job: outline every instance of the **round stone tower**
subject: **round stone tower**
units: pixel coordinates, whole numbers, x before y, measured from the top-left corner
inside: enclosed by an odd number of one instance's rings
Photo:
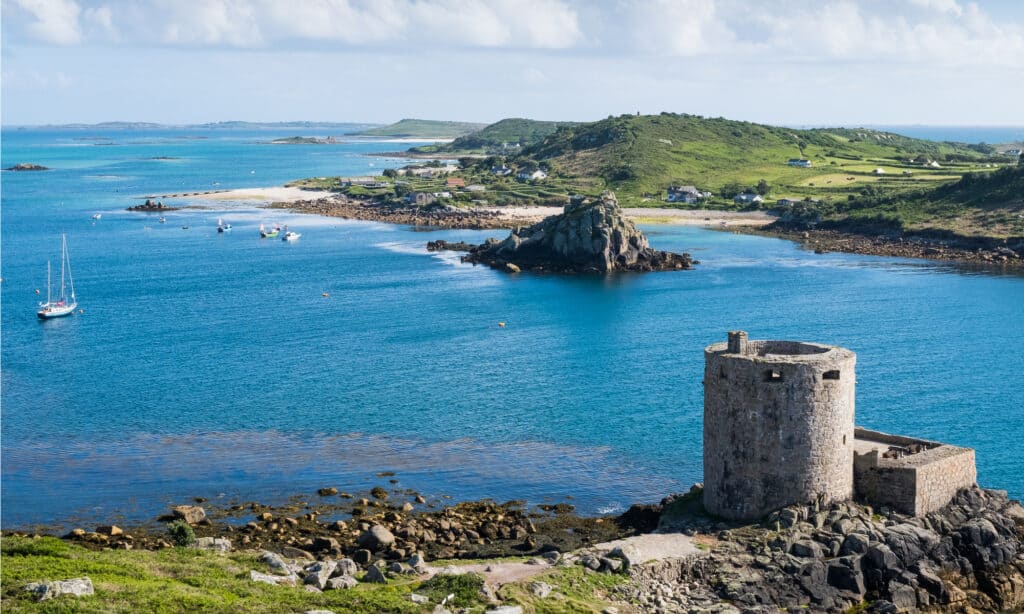
[[[742,330],[728,333],[728,343],[716,343],[705,348],[704,453],[704,505],[709,512],[729,519],[753,520],[789,504],[850,499],[853,494],[853,468],[856,354],[841,347],[790,341],[750,341]]]

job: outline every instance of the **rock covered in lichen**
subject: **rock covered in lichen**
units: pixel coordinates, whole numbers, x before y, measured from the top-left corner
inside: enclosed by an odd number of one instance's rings
[[[646,237],[623,213],[613,193],[607,191],[597,200],[574,197],[560,215],[551,216],[532,226],[516,229],[504,240],[491,239],[471,250],[464,261],[485,264],[511,272],[520,269],[565,272],[611,273],[617,271],[653,271],[690,269],[693,263],[689,255],[655,250],[650,247]]]

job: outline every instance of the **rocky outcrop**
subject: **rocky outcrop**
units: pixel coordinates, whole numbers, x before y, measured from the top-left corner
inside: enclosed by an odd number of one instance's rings
[[[475,248],[475,244],[466,243],[465,241],[451,242],[439,239],[435,241],[428,241],[425,248],[429,251],[460,251],[467,252]]]
[[[139,205],[128,207],[127,210],[132,211],[157,212],[173,211],[181,208],[177,207],[166,206],[161,202],[154,201],[150,199],[146,199],[145,202]]]
[[[689,254],[678,254],[651,249],[643,233],[624,216],[613,193],[605,192],[599,199],[593,200],[574,197],[560,215],[552,216],[526,228],[515,229],[503,242],[492,238],[473,249],[463,259],[468,262],[486,264],[494,268],[514,272],[523,269],[538,271],[602,273],[621,271],[652,271],[689,269],[694,263]]]
[[[20,163],[13,166],[7,168],[4,170],[13,171],[41,171],[50,170],[49,168],[41,165],[28,163]]]
[[[761,525],[727,525],[700,514],[689,514],[689,531],[710,532],[715,544],[707,556],[637,568],[630,584],[620,590],[619,597],[668,612],[682,612],[731,604],[729,611],[764,612],[800,607],[814,611],[842,612],[868,601],[872,612],[961,611],[1019,611],[1024,603],[1024,508],[1000,490],[963,489],[949,505],[920,519],[847,501],[828,505],[790,506],[773,514]],[[693,502],[693,494],[668,503],[663,518]],[[673,528],[683,528],[677,517]]]

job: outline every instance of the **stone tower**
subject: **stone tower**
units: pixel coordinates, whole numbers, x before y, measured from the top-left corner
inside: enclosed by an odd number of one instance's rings
[[[709,512],[727,518],[741,520],[755,519],[789,504],[850,499],[853,495],[855,353],[840,347],[789,341],[750,341],[742,330],[728,333],[728,343],[716,343],[705,348],[704,455],[704,504]]]

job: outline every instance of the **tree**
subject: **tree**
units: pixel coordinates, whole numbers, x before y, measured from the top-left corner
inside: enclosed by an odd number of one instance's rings
[[[407,183],[396,183],[393,188],[395,196],[401,198],[407,195],[412,190]]]
[[[770,186],[765,179],[761,179],[758,183],[756,187],[756,191],[759,195],[763,196],[767,195],[770,191]]]
[[[396,178],[398,175],[398,171],[394,169],[385,169],[382,173],[384,177],[392,178]]]

